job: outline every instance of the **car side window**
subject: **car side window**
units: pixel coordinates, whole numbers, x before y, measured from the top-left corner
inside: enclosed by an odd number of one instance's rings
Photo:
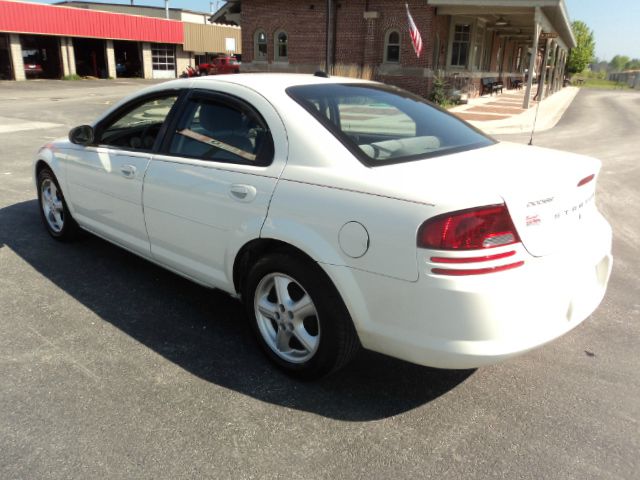
[[[252,108],[237,101],[222,97],[218,98],[196,97],[188,100],[182,114],[179,119],[169,146],[169,154],[219,162],[248,164],[264,166],[270,164],[273,159],[273,142],[269,131],[263,119]]]
[[[177,94],[173,94],[146,100],[141,103],[137,103],[133,108],[129,109],[102,127],[99,135],[98,144],[112,146],[127,149],[150,151],[154,144],[164,122],[177,99]]]

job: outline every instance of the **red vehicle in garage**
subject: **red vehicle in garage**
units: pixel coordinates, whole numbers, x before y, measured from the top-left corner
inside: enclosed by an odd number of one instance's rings
[[[210,63],[202,63],[198,65],[198,69],[201,75],[209,75],[224,74],[239,73],[240,69],[240,64],[235,56],[220,55],[211,59]]]
[[[26,63],[28,64],[24,64],[24,68],[25,74],[28,77],[36,77],[40,76],[43,72],[43,68],[40,64],[32,63]]]

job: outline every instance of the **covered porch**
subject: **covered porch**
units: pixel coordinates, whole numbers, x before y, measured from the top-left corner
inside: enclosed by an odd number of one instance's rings
[[[501,83],[505,89],[523,87],[522,108],[528,109],[533,98],[540,101],[562,88],[569,50],[576,45],[571,29],[564,0],[484,0],[480,2],[472,0],[428,0],[429,5],[436,7],[436,16],[443,27],[448,23],[448,29],[440,29],[435,38],[434,69],[443,72],[450,84],[472,97],[484,94],[489,81]]]

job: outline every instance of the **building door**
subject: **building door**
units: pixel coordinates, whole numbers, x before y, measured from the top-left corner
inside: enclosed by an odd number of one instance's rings
[[[143,78],[143,71],[141,57],[141,47],[138,42],[113,40],[114,49],[114,53],[116,65],[116,74],[117,78],[124,77],[132,78],[131,77]]]
[[[9,39],[8,35],[4,35],[0,34],[0,80],[10,80],[14,79],[13,73],[11,56],[10,52]]]
[[[158,79],[176,78],[175,45],[169,44],[151,44],[152,56],[152,77]]]
[[[73,38],[74,54],[76,66],[76,73],[81,76],[88,76],[98,78],[108,78],[108,73],[106,59],[106,48],[104,40],[84,38]]]

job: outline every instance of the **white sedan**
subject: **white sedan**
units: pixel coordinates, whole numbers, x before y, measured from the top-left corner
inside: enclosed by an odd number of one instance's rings
[[[243,74],[232,76],[177,80],[148,88],[122,101],[92,124],[74,128],[66,139],[47,144],[38,152],[34,166],[40,210],[46,229],[56,239],[69,240],[82,228],[206,287],[221,289],[242,300],[257,338],[269,358],[292,375],[309,378],[325,375],[348,363],[360,346],[422,365],[446,368],[478,367],[517,355],[557,338],[585,320],[602,301],[611,272],[611,228],[595,206],[596,183],[601,164],[595,159],[563,152],[496,141],[453,116],[403,90],[373,82],[316,75]]]

